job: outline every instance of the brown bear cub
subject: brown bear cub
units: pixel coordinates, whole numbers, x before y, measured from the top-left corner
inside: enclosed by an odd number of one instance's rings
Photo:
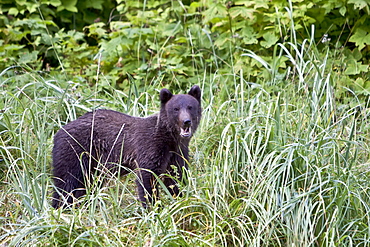
[[[199,86],[193,86],[187,94],[174,95],[167,89],[161,89],[160,94],[161,108],[159,113],[145,118],[135,117],[111,110],[97,110],[90,112],[67,124],[58,131],[54,138],[54,147],[52,152],[53,160],[53,172],[55,188],[52,205],[55,209],[73,202],[73,198],[78,198],[86,193],[85,189],[92,180],[93,175],[117,173],[121,175],[126,174],[131,170],[137,173],[137,187],[139,199],[145,206],[153,201],[154,175],[170,174],[164,178],[164,183],[173,195],[177,195],[179,190],[176,184],[177,178],[180,182],[185,175],[183,170],[188,168],[187,162],[189,155],[188,147],[190,139],[198,127],[201,117],[201,91]]]

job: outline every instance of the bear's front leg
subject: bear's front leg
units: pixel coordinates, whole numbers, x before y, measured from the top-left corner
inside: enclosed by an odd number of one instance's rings
[[[141,201],[144,208],[147,208],[148,204],[152,204],[153,202],[153,195],[154,177],[152,173],[148,171],[143,170],[139,170],[137,173],[137,177],[136,181],[139,199]]]

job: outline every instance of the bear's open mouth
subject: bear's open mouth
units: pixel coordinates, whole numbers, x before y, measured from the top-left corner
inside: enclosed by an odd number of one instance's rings
[[[184,138],[188,138],[191,137],[191,128],[190,126],[188,127],[180,128],[180,136]]]

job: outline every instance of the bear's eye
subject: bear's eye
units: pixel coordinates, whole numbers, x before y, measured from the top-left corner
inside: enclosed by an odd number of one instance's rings
[[[174,108],[174,111],[177,112],[179,111],[179,108],[175,107],[177,108]]]
[[[188,110],[192,110],[193,107],[192,106],[188,106]]]

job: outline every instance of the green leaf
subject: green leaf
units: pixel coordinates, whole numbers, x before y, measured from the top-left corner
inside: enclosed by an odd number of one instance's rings
[[[369,4],[368,0],[349,0],[348,3],[350,4],[354,4],[354,8],[357,9],[357,8],[361,10],[362,9],[368,6]]]
[[[221,49],[226,48],[225,45],[226,42],[230,40],[230,33],[228,32],[226,32],[222,34],[215,40],[214,44]]]
[[[352,53],[353,56],[356,61],[360,61],[358,60],[362,59],[362,55],[358,48],[355,48]]]
[[[4,46],[0,47],[3,48],[8,51],[13,51],[22,49],[22,48],[26,46],[24,45],[20,45],[12,44],[8,44],[10,45],[5,45],[5,48]]]
[[[27,0],[16,0],[16,3],[22,6],[26,5],[27,4]]]
[[[230,8],[230,15],[233,19],[239,16],[243,17],[244,18],[253,19],[253,15],[255,11],[255,10],[247,8],[243,6],[244,7],[238,6]]]
[[[60,0],[50,0],[49,3],[51,5],[55,7],[57,7],[61,5],[62,4]]]
[[[360,62],[356,62],[355,60],[349,60],[348,64],[347,62],[347,67],[345,71],[344,72],[345,75],[357,75],[363,72],[367,72],[368,70],[368,65],[364,65]]]
[[[228,13],[226,8],[224,5],[217,3],[212,6],[207,10],[203,12],[204,19],[204,23],[207,23],[216,18],[226,18]]]
[[[364,87],[365,90],[366,88],[367,93],[370,94],[370,81],[366,80],[368,81],[364,81],[363,87]]]
[[[65,0],[63,1],[61,6],[58,6],[57,10],[58,12],[64,10],[64,9],[70,11],[70,12],[74,12],[77,13],[78,11],[77,6],[76,8],[77,0]]]
[[[28,2],[27,2],[25,3],[27,10],[31,13],[33,13],[38,11],[39,5],[36,1],[36,3]]]
[[[370,34],[366,31],[361,28],[357,28],[359,29],[356,29],[355,33],[350,37],[349,41],[355,43],[359,50],[362,50],[365,46],[370,44]]]
[[[261,45],[266,48],[270,48],[272,46],[276,44],[279,39],[275,34],[273,31],[272,32],[268,32],[263,35],[263,37],[265,40],[266,41],[261,41]]]
[[[19,12],[17,8],[13,7],[9,9],[8,14],[9,15],[14,15],[14,16],[18,15]]]
[[[102,46],[103,54],[107,56],[107,57],[111,56],[112,57],[118,52],[120,52],[121,48],[122,44],[123,46],[122,37],[119,36],[119,37],[114,38],[109,41],[109,42],[102,44]]]
[[[92,1],[86,1],[86,6],[84,7],[88,8],[92,8],[100,10],[104,9],[103,8],[103,6],[104,0],[94,0]]]
[[[199,12],[197,10],[197,8],[201,7],[201,4],[198,2],[192,2],[189,7],[188,13],[191,14]]]
[[[339,13],[343,16],[345,16],[347,10],[345,6],[343,6],[339,9]]]
[[[257,34],[252,27],[248,26],[241,30],[241,33],[243,38],[243,42],[246,44],[257,44],[258,42],[257,38]]]
[[[247,7],[253,6],[255,10],[256,9],[261,8],[269,9],[268,1],[264,0],[258,0],[254,1],[246,0],[241,0],[233,2],[235,3],[233,4],[237,5],[243,5]]]
[[[84,33],[73,30],[71,30],[67,32],[67,35],[72,38],[72,39],[77,41],[79,40],[83,40],[84,38]]]
[[[129,22],[116,21],[112,21],[110,24],[110,29],[114,31],[117,31],[123,29],[129,28],[131,25],[131,23]]]
[[[135,38],[136,36],[143,35],[152,34],[153,32],[151,28],[129,28],[122,31],[127,37],[131,38]]]
[[[84,28],[84,30],[89,30],[88,35],[88,36],[97,35],[98,37],[102,37],[106,35],[107,33],[106,29],[102,28],[105,27],[105,24],[101,22],[98,22]]]
[[[33,52],[29,53],[28,52],[21,55],[18,61],[20,63],[28,63],[32,62],[37,61],[37,59],[38,51],[31,51]]]
[[[162,35],[167,36],[173,36],[177,34],[182,28],[182,26],[178,23],[168,23],[170,24],[163,25]]]
[[[356,93],[366,95],[366,96],[370,96],[370,81],[366,80],[362,79],[364,78],[358,77],[360,78],[357,78],[355,82],[354,82],[356,86],[355,85],[355,89]]]

